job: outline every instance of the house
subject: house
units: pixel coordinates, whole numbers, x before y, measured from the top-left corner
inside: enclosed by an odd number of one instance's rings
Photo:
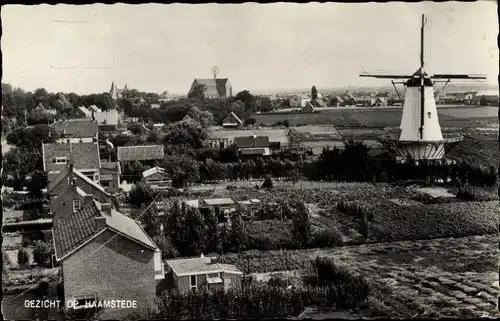
[[[210,199],[203,199],[199,201],[198,206],[201,209],[212,209],[217,218],[219,222],[226,221],[229,217],[229,213],[236,211],[236,203],[230,198],[214,198]]]
[[[50,205],[50,209],[53,216],[54,224],[66,217],[77,211],[94,200],[101,202],[110,202],[111,196],[103,187],[99,185],[99,181],[92,180],[79,171],[74,169],[73,165],[67,164],[51,181],[47,187],[47,191],[49,195]]]
[[[119,162],[132,162],[136,161],[146,163],[154,163],[164,159],[164,145],[142,145],[140,146],[121,146],[117,148],[117,158]]]
[[[252,136],[246,136],[234,137],[234,143],[236,146],[241,157],[242,156],[256,156],[254,155],[263,156],[270,156],[270,144],[268,136],[258,136],[254,135]]]
[[[344,104],[344,100],[340,97],[338,96],[336,96],[332,98],[330,102],[330,105],[337,107],[339,107]]]
[[[91,106],[87,108],[91,113],[95,113],[102,112],[100,108],[99,108],[95,105],[91,105]]]
[[[74,168],[95,182],[99,182],[99,170],[101,166],[99,152],[99,145],[96,143],[79,143],[75,144],[71,143],[64,143],[42,144],[42,151],[43,167],[44,171],[48,172],[48,179],[50,184],[53,180],[62,169],[66,168],[68,164],[73,164]]]
[[[189,91],[190,94],[197,86],[201,85],[205,87],[204,97],[209,98],[225,98],[232,97],[232,87],[230,81],[226,78],[220,79],[215,78],[211,79],[194,79],[194,80]]]
[[[98,125],[96,121],[90,120],[68,120],[56,122],[50,125],[53,128],[60,138],[57,139],[56,142],[61,143],[88,143],[97,142],[98,136]]]
[[[101,162],[99,181],[100,185],[109,193],[114,193],[118,192],[121,184],[120,179],[121,171],[121,167],[119,162]]]
[[[154,104],[151,104],[151,108],[153,109],[157,109],[160,108],[160,104],[156,104],[158,103]]]
[[[110,91],[109,92],[112,98],[115,100],[122,97],[123,93],[127,91],[128,90],[127,85],[122,89],[118,89],[117,86],[116,87],[113,80]]]
[[[479,105],[491,105],[498,106],[499,98],[499,92],[490,90],[491,91],[480,91],[476,93],[473,99],[474,104]]]
[[[170,175],[167,174],[163,168],[155,166],[156,167],[154,167],[143,172],[142,175],[145,181],[149,184],[152,189],[160,189],[169,187],[171,184],[171,179]]]
[[[103,111],[95,112],[93,116],[97,123],[97,124],[118,125],[119,122],[120,124],[121,118],[120,120],[120,115],[117,110],[109,110],[107,111]]]
[[[94,201],[62,220],[52,228],[55,257],[60,264],[63,283],[64,298],[58,298],[64,302],[73,301],[79,302],[75,309],[85,309],[85,301],[89,305],[110,300],[129,300],[137,303],[135,309],[104,307],[98,313],[97,319],[121,319],[132,313],[143,313],[155,308],[156,290],[156,284],[164,278],[164,268],[161,258],[161,252],[158,247],[135,220],[114,210],[110,204]],[[71,308],[64,304],[66,309]]]
[[[387,107],[388,103],[387,98],[385,97],[377,97],[376,102],[375,101],[376,106],[385,107]]]
[[[183,259],[177,259],[167,260],[167,275],[171,276],[173,280],[173,287],[180,292],[186,292],[201,289],[206,287],[209,290],[218,289],[222,289],[226,290],[231,289],[241,289],[243,272],[233,265],[217,263],[216,258],[212,257],[202,257]]]
[[[82,106],[75,108],[71,116],[76,119],[90,119],[92,118],[92,114],[86,107]]]
[[[301,95],[295,95],[290,98],[290,107],[305,107],[308,102],[311,101],[311,97],[308,97],[310,96],[303,94],[299,94]]]
[[[313,113],[315,112],[315,108],[314,107],[311,103],[312,102],[308,102],[305,107],[304,106],[301,110],[302,113]]]
[[[261,203],[260,200],[256,199],[249,199],[251,200],[247,200],[237,201],[237,210],[241,212],[247,212],[252,218],[255,214],[255,213],[262,209]]]
[[[220,138],[216,137],[216,138],[211,137],[207,139],[209,145],[213,148],[218,148],[222,149],[226,148],[230,145],[229,140],[228,138]]]
[[[233,112],[232,112],[223,119],[222,126],[225,128],[238,128],[242,126],[243,126],[243,121]]]

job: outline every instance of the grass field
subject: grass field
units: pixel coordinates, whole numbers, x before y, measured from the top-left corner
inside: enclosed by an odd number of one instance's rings
[[[231,261],[243,269],[252,268],[251,273],[262,273],[269,272],[265,267],[272,266],[276,272],[281,267],[288,270],[298,270],[306,268],[310,259],[319,256],[329,256],[334,258],[336,263],[361,274],[372,284],[371,305],[364,310],[351,313],[360,317],[369,315],[372,310],[384,311],[386,315],[399,318],[422,317],[479,317],[484,316],[499,317],[496,307],[498,291],[498,235],[486,235],[460,238],[446,238],[429,240],[383,243],[325,249],[287,251],[287,263],[284,259],[285,255],[282,251],[250,252],[245,254],[225,256],[227,261]]]

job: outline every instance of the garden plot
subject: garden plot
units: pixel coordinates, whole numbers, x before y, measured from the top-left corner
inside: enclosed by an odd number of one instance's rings
[[[470,163],[486,166],[497,166],[500,158],[500,153],[498,149],[498,132],[490,134],[487,133],[483,134],[472,134],[464,136],[464,140],[449,152],[448,157],[462,161],[466,161]]]
[[[416,316],[423,317],[500,317],[496,308],[498,292],[498,235],[492,235],[468,237],[370,244],[324,249],[288,251],[287,256],[293,264],[289,264],[288,275],[292,277],[301,273],[296,271],[302,262],[303,269],[308,269],[308,262],[318,256],[329,256],[334,258],[336,263],[363,275],[372,286],[371,304],[378,304],[377,309],[384,310],[389,316],[407,318]],[[247,261],[252,268],[251,273],[260,273],[262,279],[272,271],[278,272],[274,263],[284,256],[281,251],[266,251],[247,258],[244,254],[233,257],[233,262],[242,268],[246,267]],[[358,317],[367,316],[368,311],[358,311]],[[273,266],[272,270],[265,269]]]

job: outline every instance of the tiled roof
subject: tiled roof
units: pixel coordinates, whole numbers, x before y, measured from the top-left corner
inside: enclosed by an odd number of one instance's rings
[[[111,210],[111,214],[107,214],[101,211],[101,203],[94,201],[75,213],[59,221],[57,225],[53,228],[53,236],[56,256],[57,260],[63,259],[106,228],[117,233],[122,234],[135,241],[151,249],[157,249],[157,247],[136,221],[116,211]],[[99,227],[96,218],[105,218],[105,225]]]
[[[163,168],[155,166],[155,167],[152,168],[144,171],[142,174],[143,177],[147,177],[154,174],[159,173],[166,174],[165,170]]]
[[[55,177],[51,179],[47,189],[50,192],[55,186],[69,175],[72,173],[94,188],[100,191],[106,195],[109,195],[104,189],[103,187],[99,185],[95,182],[79,171],[75,169],[71,170],[70,166],[66,165]]]
[[[117,154],[118,161],[131,161],[160,160],[164,158],[164,145],[146,145],[144,146],[126,146],[118,147]]]
[[[45,171],[59,171],[67,165],[65,164],[55,164],[55,157],[67,157],[67,163],[73,163],[75,169],[80,170],[91,170],[100,168],[99,147],[97,143],[56,143],[52,144],[42,144],[43,164]]]
[[[267,136],[241,136],[239,137],[235,137],[234,140],[234,144],[239,148],[265,148],[269,147],[269,137]]]
[[[69,120],[62,122],[56,122],[50,126],[54,129],[58,135],[70,136],[79,138],[80,137],[85,138],[92,137],[96,137],[98,132],[98,125],[96,121],[86,120]]]
[[[120,163],[118,162],[103,162],[105,161],[101,162],[101,169],[116,170],[120,168]]]

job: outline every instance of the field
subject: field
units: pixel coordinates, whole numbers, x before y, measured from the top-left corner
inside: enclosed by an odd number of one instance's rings
[[[365,276],[372,285],[373,291],[370,301],[370,309],[379,311],[393,317],[408,318],[416,316],[423,317],[479,317],[484,316],[499,317],[496,307],[498,292],[498,235],[493,235],[459,238],[446,238],[414,242],[410,241],[347,246],[333,249],[324,249],[289,251],[289,270],[302,270],[311,258],[318,256],[329,256],[334,258],[337,264],[342,265]],[[262,278],[262,273],[269,272],[263,269],[270,261],[283,266],[283,253],[278,251],[249,254],[249,260],[245,255],[233,256],[231,260],[243,269],[250,264],[255,269],[251,272]],[[362,317],[371,312],[362,310],[349,313]]]
[[[402,109],[397,109],[393,108],[389,109],[375,109],[343,110],[328,110],[320,113],[308,114],[295,113],[285,114],[263,114],[253,116],[256,120],[257,124],[272,125],[279,121],[288,120],[292,126],[301,125],[313,125],[328,124],[338,128],[347,127],[363,127],[367,128],[388,127],[398,127],[401,121]],[[467,128],[476,127],[479,125],[473,120],[493,120],[492,110],[487,109],[459,107],[461,108],[451,108],[439,109],[439,119],[442,127],[454,127]]]

